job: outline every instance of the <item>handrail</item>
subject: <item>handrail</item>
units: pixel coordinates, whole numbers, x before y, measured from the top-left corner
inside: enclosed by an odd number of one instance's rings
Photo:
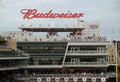
[[[51,74],[53,73],[47,74],[42,74],[38,73],[28,74],[27,75],[21,74],[19,73],[15,75],[16,78],[20,78],[33,77],[49,77],[53,78],[58,77],[64,77],[62,78],[67,77],[71,78],[74,77],[81,77],[79,78],[88,77],[86,78],[97,77],[99,78],[104,77],[115,77],[115,72],[109,72],[105,73],[97,74],[99,73],[95,74],[97,73],[85,73],[87,74],[80,73],[72,74],[74,73],[62,74]]]
[[[71,53],[69,54],[74,53],[82,53],[80,54],[87,53],[106,53],[106,51],[81,51],[77,50],[79,51],[67,51],[68,54]]]
[[[107,65],[107,62],[65,62],[65,65]]]

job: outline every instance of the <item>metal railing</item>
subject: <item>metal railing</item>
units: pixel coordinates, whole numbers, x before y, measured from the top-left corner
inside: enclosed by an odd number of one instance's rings
[[[81,74],[69,74],[71,73],[65,74],[37,74],[33,73],[35,74],[25,74],[27,75],[23,74],[16,74],[15,77],[18,78],[28,78],[32,77],[33,78],[34,77],[35,78],[39,77],[44,78],[49,77],[53,78],[58,77],[62,78],[67,77],[71,78],[76,77],[81,78],[85,77],[89,78],[94,77],[98,78],[105,77],[112,77],[110,76],[115,77],[115,74],[111,73],[98,74],[88,73],[87,72],[84,76],[81,72]]]
[[[85,54],[83,53],[88,54],[101,53],[106,53],[106,51],[67,51],[68,54],[76,53],[81,54]]]
[[[63,64],[68,65],[107,65],[109,63],[105,62],[66,62]]]
[[[30,74],[28,75],[16,75],[16,77],[54,77],[52,78],[57,77],[105,77],[106,75],[107,74],[100,75],[102,74],[88,74],[84,75],[80,74],[36,74],[32,75],[34,74]]]

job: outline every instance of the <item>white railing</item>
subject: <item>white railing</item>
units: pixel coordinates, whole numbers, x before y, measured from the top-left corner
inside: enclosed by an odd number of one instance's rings
[[[106,37],[99,36],[97,37],[91,37],[88,36],[84,37],[71,37],[72,39],[70,40],[77,41],[107,41]]]
[[[107,65],[107,62],[66,62],[63,64],[68,65]]]
[[[62,78],[67,77],[71,78],[74,77],[81,77],[79,78],[85,77],[89,78],[94,77],[106,77],[106,74],[95,74],[90,73],[86,74],[85,75],[83,74],[32,74],[24,75],[18,74],[14,77],[19,77],[17,78],[21,77],[19,78],[32,77],[49,77],[53,78],[58,77],[64,77]]]
[[[81,51],[77,50],[79,51],[67,51],[68,54],[76,53],[81,54],[85,54],[83,53],[88,54],[93,53],[91,54],[98,53],[106,53],[106,51]]]
[[[81,78],[85,77],[88,78],[97,77],[95,78],[107,77],[107,78],[111,77],[115,77],[115,73],[111,73],[107,72],[109,73],[98,74],[92,73],[87,73],[85,74],[81,73],[71,74],[73,73],[63,74],[51,74],[53,73],[49,74],[41,74],[37,73],[36,75],[36,73],[24,75],[25,74],[20,74],[20,73],[15,75],[14,77],[17,78],[31,78],[32,76],[32,78],[36,77],[34,78],[39,77],[44,78],[48,77],[53,78],[59,77],[62,78],[67,77],[71,78],[76,77]]]

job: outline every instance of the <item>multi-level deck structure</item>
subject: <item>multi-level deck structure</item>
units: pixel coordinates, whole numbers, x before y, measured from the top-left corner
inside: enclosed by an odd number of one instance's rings
[[[1,35],[3,36],[12,37],[17,43],[17,49],[18,49],[25,52],[29,54],[30,58],[26,61],[21,62],[26,64],[23,66],[19,67],[19,71],[15,72],[14,78],[19,82],[69,82],[113,82],[114,80],[109,79],[115,77],[115,73],[114,72],[110,73],[108,73],[108,69],[109,65],[108,60],[108,48],[110,44],[110,43],[105,37],[101,37],[100,32],[99,26],[97,23],[93,22],[89,22],[79,21],[77,25],[72,27],[25,27],[23,26],[19,28],[23,31],[17,32],[5,32]],[[45,33],[44,36],[40,35],[37,37],[33,35],[34,33],[32,32],[40,32]]]
[[[26,62],[29,58],[29,55],[26,53],[16,48],[16,42],[11,39],[10,38],[10,37],[5,38],[5,37],[0,36],[0,82],[15,82],[15,80],[13,76],[15,75],[13,75],[14,71],[18,70],[20,67],[24,67],[25,65],[26,64],[22,62]]]

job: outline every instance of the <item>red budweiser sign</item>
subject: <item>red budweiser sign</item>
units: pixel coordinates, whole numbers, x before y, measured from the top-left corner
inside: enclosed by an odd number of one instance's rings
[[[51,10],[47,11],[49,12],[44,13],[40,13],[35,9],[22,9],[20,12],[24,15],[23,18],[23,19],[27,19],[40,18],[79,18],[84,16],[84,13],[73,13],[70,11],[65,12],[67,13],[55,13]]]

